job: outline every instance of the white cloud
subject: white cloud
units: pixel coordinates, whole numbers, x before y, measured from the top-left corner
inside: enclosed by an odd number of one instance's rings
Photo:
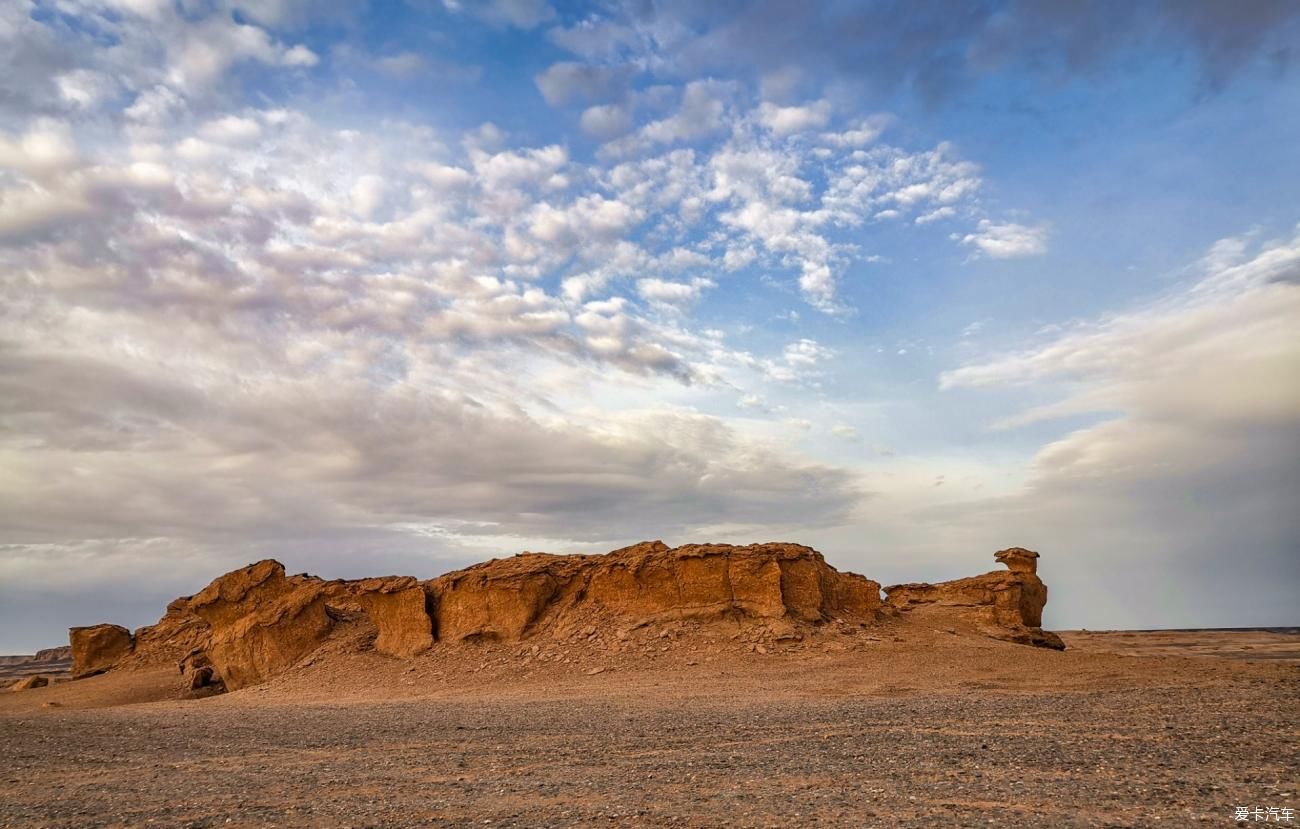
[[[411,169],[420,175],[426,180],[437,190],[453,190],[469,186],[473,182],[473,177],[470,172],[462,168],[431,161],[411,163]]]
[[[825,145],[842,148],[860,148],[865,147],[875,142],[883,132],[894,120],[892,116],[885,114],[879,114],[858,120],[849,128],[840,132],[822,134],[819,140]]]
[[[610,157],[622,157],[651,151],[658,145],[679,143],[699,139],[722,131],[726,127],[725,117],[729,101],[736,94],[736,85],[729,82],[709,80],[694,80],[685,85],[678,110],[671,116],[647,123],[635,134],[606,145],[601,152]]]
[[[639,51],[642,43],[642,36],[631,27],[622,25],[597,16],[590,16],[569,27],[556,27],[548,32],[549,39],[559,47],[588,60],[612,60],[620,57],[627,51]]]
[[[24,134],[15,139],[0,133],[0,167],[8,167],[38,179],[69,170],[77,166],[81,159],[71,128],[67,123],[53,119],[37,119]]]
[[[443,0],[445,7],[454,12],[466,12],[486,22],[501,25],[507,25],[523,29],[531,29],[555,17],[555,11],[546,0]]]
[[[805,73],[796,65],[787,65],[765,73],[760,78],[760,93],[763,100],[775,103],[785,103],[794,98],[798,90],[806,81]]]
[[[715,283],[705,278],[697,278],[688,282],[677,282],[654,278],[644,278],[637,281],[637,291],[642,298],[652,303],[674,307],[688,305],[697,301],[706,289],[715,287]]]
[[[413,52],[406,51],[390,55],[381,56],[375,60],[375,67],[381,71],[399,77],[412,77],[426,71],[429,67],[428,61],[420,54]]]
[[[109,77],[99,72],[87,69],[78,69],[58,76],[55,80],[60,95],[67,102],[80,109],[90,109],[101,103],[104,99],[115,91],[116,83]]]
[[[350,194],[353,210],[363,218],[370,219],[382,205],[388,190],[387,184],[382,177],[375,175],[365,175],[358,178],[351,189]]]
[[[757,110],[757,119],[777,136],[788,136],[823,127],[828,123],[831,113],[830,101],[821,100],[801,106],[780,106],[767,102],[762,103]]]
[[[262,132],[261,127],[256,119],[231,115],[205,123],[199,128],[198,133],[202,138],[216,143],[240,146],[246,146],[256,142],[261,136]]]
[[[830,427],[830,433],[834,436],[841,439],[852,442],[856,442],[861,440],[861,436],[857,428],[847,424],[841,423],[836,423]]]
[[[610,104],[593,106],[585,110],[580,117],[580,125],[584,132],[594,138],[606,141],[625,134],[632,128],[632,117],[625,108],[618,105]]]
[[[799,367],[811,367],[833,356],[834,351],[821,345],[812,339],[804,338],[787,345],[784,350],[784,359],[789,365]]]
[[[553,106],[565,105],[576,100],[599,100],[611,97],[621,92],[628,81],[629,73],[625,71],[603,66],[598,66],[566,61],[553,64],[533,79],[546,101]]]
[[[481,187],[488,190],[528,186],[539,186],[549,181],[568,164],[568,152],[560,145],[551,145],[546,147],[516,151],[509,150],[494,154],[478,152],[473,154],[474,168]]]
[[[595,240],[613,241],[628,232],[641,219],[639,211],[615,199],[609,199],[596,194],[581,197],[570,204],[559,207],[543,202],[534,207],[528,217],[529,232],[537,239],[543,242],[572,246]]]
[[[952,206],[944,205],[919,216],[915,219],[915,223],[919,225],[950,218],[956,215],[956,211]]]
[[[962,244],[973,246],[983,253],[994,258],[1011,258],[1040,255],[1046,252],[1047,248],[1048,229],[1046,225],[1028,226],[1009,222],[1000,224],[984,218],[979,222],[976,232],[967,234],[961,237]]]
[[[297,44],[283,52],[280,58],[280,63],[285,66],[294,67],[313,67],[319,62],[319,58],[312,50],[301,44]]]

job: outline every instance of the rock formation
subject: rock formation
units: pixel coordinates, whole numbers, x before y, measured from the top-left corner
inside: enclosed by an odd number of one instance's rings
[[[72,671],[74,677],[85,677],[106,671],[132,651],[135,642],[131,632],[125,628],[114,624],[101,624],[93,626],[71,628],[69,632],[73,666]]]
[[[397,576],[350,581],[328,581],[307,575],[288,576],[279,561],[262,561],[221,576],[196,595],[172,601],[161,621],[134,634],[112,625],[72,629],[72,647],[78,676],[118,664],[126,667],[167,662],[177,665],[191,691],[233,690],[264,681],[309,658],[340,624],[361,621],[373,626],[373,649],[404,660],[441,645],[478,641],[513,642],[538,636],[567,637],[579,630],[628,629],[680,620],[720,621],[814,628],[829,622],[865,624],[883,618],[880,585],[864,577],[834,570],[815,549],[795,544],[689,545],[673,548],[654,540],[600,555],[557,555],[529,552],[476,565],[426,581]],[[1046,589],[1034,573],[1037,554],[1014,547],[997,555],[1011,570],[938,585],[903,585],[890,589],[888,607],[898,615],[957,621],[1003,639],[1058,648],[1059,640],[1039,628]]]
[[[211,631],[205,652],[228,687],[232,689],[259,682],[282,671],[319,645],[328,633],[333,623],[327,609],[323,580],[304,576],[286,577],[283,564],[267,560],[222,576],[189,600],[189,611],[210,625]]]
[[[32,675],[20,679],[11,686],[11,691],[17,691],[28,690],[34,688],[45,687],[49,685],[49,681],[47,677],[40,675]]]
[[[429,609],[429,595],[423,584],[413,577],[392,577],[363,580],[354,584],[352,590],[357,602],[375,625],[377,630],[375,649],[381,653],[401,658],[410,658],[428,650],[434,643],[432,618]]]
[[[539,631],[572,628],[593,618],[625,625],[649,624],[662,619],[722,617],[791,618],[815,624],[833,617],[870,618],[880,604],[879,585],[859,575],[836,572],[814,549],[795,544],[719,545],[688,545],[672,549],[655,540],[598,556],[561,556],[533,553],[492,561],[439,577],[428,584],[434,610],[436,634],[439,641],[477,638],[513,641]]]
[[[1017,547],[996,552],[995,560],[1007,566],[1009,570],[990,572],[979,576],[934,584],[903,584],[886,588],[888,606],[915,618],[923,618],[934,624],[946,624],[972,628],[994,638],[1056,649],[1064,649],[1064,643],[1056,634],[1042,630],[1041,614],[1047,599],[1047,587],[1036,575],[1038,553]]]

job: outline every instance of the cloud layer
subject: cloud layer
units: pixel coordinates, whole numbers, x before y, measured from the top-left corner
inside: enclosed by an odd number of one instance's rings
[[[1079,585],[1138,551],[1147,568],[1192,568],[1173,610],[1207,608],[1229,547],[1260,583],[1294,585],[1295,520],[1278,495],[1295,491],[1297,241],[1228,238],[1154,302],[1117,291],[1112,313],[1081,323],[1065,299],[1009,350],[989,349],[986,309],[951,326],[963,296],[1023,279],[1085,278],[1056,257],[1081,231],[1007,183],[1007,158],[985,160],[949,132],[961,118],[920,123],[908,111],[951,106],[986,79],[1030,68],[1059,84],[1104,74],[1146,45],[1172,45],[1204,92],[1220,92],[1266,63],[1285,78],[1292,6],[1263,2],[1225,16],[1216,3],[1164,6],[989,4],[953,16],[949,4],[611,3],[571,10],[536,0],[410,4],[396,24],[351,3],[247,0],[186,4],[148,0],[21,1],[0,6],[0,622],[24,648],[55,642],[59,627],[144,611],[225,569],[268,554],[333,575],[435,571],[524,547],[594,551],[645,538],[747,540],[785,536],[825,544],[833,561],[885,578],[966,574],[973,550],[1039,543]],[[933,410],[961,410],[946,426],[970,442],[958,451],[924,434]],[[1253,606],[1260,617],[1285,607],[1268,584]],[[1073,619],[1092,621],[1083,602],[1064,600]]]

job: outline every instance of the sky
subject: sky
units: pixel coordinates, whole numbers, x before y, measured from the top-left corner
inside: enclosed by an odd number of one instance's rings
[[[516,551],[600,552],[655,537],[670,543],[796,541],[884,584],[963,577],[992,569],[996,549],[1035,548],[1050,592],[1047,627],[1105,629],[1299,624],[1300,540],[1300,6],[1287,0],[1127,2],[746,2],[471,0],[0,0],[0,652],[26,652],[65,641],[67,626],[109,621],[139,627],[219,574],[264,557],[329,578],[401,573],[425,577]]]

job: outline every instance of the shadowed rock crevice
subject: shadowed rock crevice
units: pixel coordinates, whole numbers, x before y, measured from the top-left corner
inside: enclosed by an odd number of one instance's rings
[[[160,622],[135,633],[110,625],[72,629],[74,668],[78,675],[120,667],[176,663],[193,693],[234,690],[266,681],[308,659],[339,625],[362,621],[373,626],[373,650],[406,660],[432,648],[476,641],[516,641],[538,637],[562,638],[587,629],[631,630],[651,625],[689,620],[706,624],[777,623],[794,635],[796,628],[813,629],[830,622],[866,624],[897,616],[966,627],[1008,641],[1060,648],[1060,640],[1039,628],[1047,590],[1035,573],[1037,554],[1016,547],[996,554],[1011,570],[935,585],[915,584],[892,587],[882,604],[880,584],[861,576],[836,570],[814,549],[792,543],[742,545],[700,544],[670,548],[661,541],[647,541],[603,555],[556,555],[530,552],[485,562],[423,582],[408,576],[328,581],[308,575],[287,575],[280,562],[265,560],[221,576],[196,595],[172,601]]]

